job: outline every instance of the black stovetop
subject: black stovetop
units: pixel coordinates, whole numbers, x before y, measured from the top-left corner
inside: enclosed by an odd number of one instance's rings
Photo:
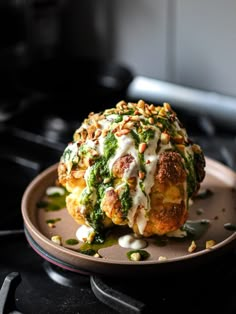
[[[82,96],[77,99],[54,97],[47,95],[31,95],[24,97],[14,106],[9,108],[9,115],[0,122],[0,167],[1,179],[0,183],[1,197],[0,240],[1,245],[0,256],[0,284],[2,288],[0,294],[0,313],[49,314],[94,313],[146,313],[169,312],[182,313],[186,311],[193,313],[236,313],[235,291],[230,284],[236,280],[236,256],[234,251],[230,251],[212,265],[204,265],[194,273],[183,272],[163,278],[140,278],[138,273],[136,279],[112,278],[106,278],[75,273],[60,268],[51,264],[35,252],[27,242],[23,229],[23,221],[21,215],[21,199],[25,189],[32,179],[49,166],[58,161],[65,146],[71,139],[75,129],[92,108],[97,111],[106,107],[115,105],[118,99],[109,93],[109,97],[99,96],[96,103],[95,98],[91,97],[91,107],[85,107]],[[229,131],[216,128],[207,117],[195,117],[180,111],[179,116],[191,136],[201,145],[207,156],[214,158],[236,170],[235,158],[236,154],[236,135]]]

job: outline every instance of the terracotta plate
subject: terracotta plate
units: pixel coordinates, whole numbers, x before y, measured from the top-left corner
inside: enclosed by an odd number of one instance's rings
[[[234,227],[236,224],[236,196],[235,192],[236,180],[236,174],[229,168],[215,160],[206,157],[206,176],[202,184],[201,188],[210,190],[213,194],[207,198],[200,198],[196,199],[190,209],[189,221],[209,220],[208,229],[199,237],[195,239],[196,249],[190,254],[188,250],[192,240],[188,237],[183,239],[169,238],[165,247],[159,244],[156,237],[148,239],[148,245],[144,250],[150,254],[148,259],[141,261],[130,261],[127,256],[128,249],[120,247],[116,242],[109,246],[100,248],[98,251],[101,257],[95,257],[80,253],[79,250],[82,243],[71,245],[67,244],[67,239],[76,239],[76,232],[79,226],[68,213],[66,208],[54,211],[47,211],[37,205],[43,198],[48,187],[55,185],[55,181],[57,177],[57,164],[51,166],[36,177],[29,185],[25,191],[22,200],[22,213],[25,226],[25,233],[28,240],[34,250],[44,258],[54,264],[58,265],[63,268],[78,272],[93,274],[135,276],[137,273],[147,275],[157,275],[166,271],[168,272],[195,267],[220,256],[230,249],[235,244],[236,234]],[[62,239],[62,245],[57,244],[50,239],[54,235],[60,235]],[[212,247],[206,249],[206,241],[214,240],[216,244]],[[126,229],[120,228],[117,234],[114,232],[114,237],[126,232]],[[53,219],[57,221],[53,228],[46,222]],[[164,256],[166,260],[159,260],[159,256]],[[231,229],[224,227],[230,224]]]

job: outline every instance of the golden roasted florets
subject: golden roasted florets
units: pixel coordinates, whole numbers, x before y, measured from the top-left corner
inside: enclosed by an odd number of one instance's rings
[[[93,227],[95,232],[99,233],[113,225],[127,225],[136,233],[148,237],[156,234],[162,235],[180,228],[185,222],[188,216],[188,209],[189,199],[196,194],[205,176],[205,159],[201,147],[190,140],[186,131],[179,120],[176,114],[168,103],[158,107],[140,100],[136,103],[120,101],[115,108],[107,109],[100,113],[90,113],[79,128],[74,133],[73,141],[66,147],[58,167],[58,181],[70,191],[66,201],[68,211],[79,224],[83,224]]]

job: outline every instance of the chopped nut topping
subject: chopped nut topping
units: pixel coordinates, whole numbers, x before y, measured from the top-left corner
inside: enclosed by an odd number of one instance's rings
[[[60,235],[55,235],[51,237],[51,240],[55,243],[59,245],[62,245],[62,239]]]
[[[130,121],[131,122],[128,122],[124,124],[124,128],[128,129],[132,129],[134,125],[134,123]]]
[[[157,122],[156,124],[161,130],[163,128],[163,124],[159,122]]]
[[[192,241],[190,246],[188,248],[188,252],[191,253],[195,251],[197,247],[195,241]]]
[[[138,116],[133,116],[132,115],[131,120],[136,122],[139,121],[140,121],[140,117]]]
[[[87,238],[87,242],[90,243],[92,243],[94,239],[95,235],[95,232],[93,231],[91,232],[90,232]]]
[[[99,253],[95,253],[93,256],[97,258],[100,258],[101,256],[100,257]]]
[[[139,252],[135,252],[130,255],[130,259],[134,261],[140,261],[141,259],[141,254]]]
[[[102,137],[105,137],[109,131],[108,129],[103,129],[102,132]]]
[[[156,110],[156,108],[152,103],[149,107],[149,108],[153,114]]]
[[[170,139],[170,135],[166,133],[161,133],[161,143],[164,145],[169,143]]]
[[[127,106],[126,102],[123,100],[119,102],[118,102],[116,106],[118,109],[121,109],[125,107],[126,106]]]
[[[139,174],[139,177],[141,180],[145,178],[145,173],[143,171],[139,171],[138,176]]]
[[[167,257],[165,256],[159,256],[158,261],[163,261],[167,260]]]
[[[137,107],[143,109],[144,109],[145,105],[145,102],[143,100],[139,100],[137,104]]]
[[[121,130],[116,132],[115,135],[119,137],[123,135],[125,135],[131,132],[130,131],[129,129],[123,129]]]
[[[193,143],[192,148],[195,153],[200,153],[201,151],[200,147],[198,146],[200,145],[194,144]]]
[[[97,138],[101,135],[102,131],[99,129],[96,130],[94,136],[95,134],[95,138]]]
[[[210,249],[212,247],[216,244],[216,241],[214,240],[207,240],[206,243],[206,249]]]
[[[181,144],[177,144],[176,146],[180,151],[184,152],[185,148],[185,145]]]
[[[50,222],[46,224],[49,226],[47,227],[51,228],[55,228],[55,224]]]
[[[105,178],[103,181],[104,184],[109,183],[111,180],[111,178]]]
[[[172,110],[169,103],[164,102],[163,105],[165,110],[168,111],[172,111]]]
[[[161,108],[159,112],[159,115],[163,117],[167,116],[166,115],[166,112],[164,108]]]
[[[86,171],[84,170],[80,170],[76,171],[71,171],[72,176],[77,179],[84,177],[84,175]]]
[[[145,149],[146,151],[147,145],[146,143],[145,143],[140,143],[139,146],[139,153],[144,153]]]
[[[184,143],[184,139],[182,135],[178,134],[176,135],[175,135],[173,139],[174,139],[175,142],[179,144],[183,144]]]
[[[149,123],[152,124],[154,124],[154,120],[153,117],[150,117],[149,119]]]

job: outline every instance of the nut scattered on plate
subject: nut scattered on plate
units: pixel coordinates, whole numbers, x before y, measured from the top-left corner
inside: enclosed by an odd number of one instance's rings
[[[60,235],[55,235],[51,237],[51,240],[55,243],[59,245],[62,245],[62,239]]]
[[[195,251],[197,247],[197,246],[194,240],[193,240],[188,248],[188,252],[191,253]]]
[[[207,240],[206,243],[206,247],[205,245],[206,249],[208,249],[212,247],[216,244],[216,241],[214,240]]]
[[[165,256],[159,256],[158,261],[166,261],[167,259],[167,257]]]

